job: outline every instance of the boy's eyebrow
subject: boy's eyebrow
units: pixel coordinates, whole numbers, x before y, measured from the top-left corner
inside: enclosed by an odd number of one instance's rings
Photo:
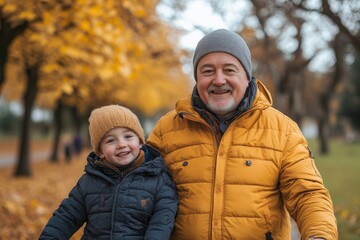
[[[110,138],[108,137],[113,137],[115,135],[111,134],[108,134],[104,135],[103,139]]]

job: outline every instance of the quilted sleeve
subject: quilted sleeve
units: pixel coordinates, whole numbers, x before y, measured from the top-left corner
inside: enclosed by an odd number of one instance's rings
[[[287,141],[283,153],[280,180],[280,189],[287,209],[292,217],[297,223],[303,239],[308,239],[312,236],[319,237],[326,239],[337,239],[338,235],[336,221],[334,214],[332,201],[329,192],[325,187],[321,176],[315,165],[315,163],[307,142],[297,125],[289,119]]]
[[[86,214],[84,200],[81,191],[79,181],[76,186],[71,190],[67,198],[62,201],[59,207],[53,214],[44,228],[38,240],[55,239],[68,239],[85,223],[86,219]]]

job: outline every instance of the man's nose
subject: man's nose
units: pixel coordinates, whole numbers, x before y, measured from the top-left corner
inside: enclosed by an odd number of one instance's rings
[[[216,73],[214,77],[213,84],[218,86],[223,85],[226,83],[225,75],[221,72],[223,71],[216,71]]]

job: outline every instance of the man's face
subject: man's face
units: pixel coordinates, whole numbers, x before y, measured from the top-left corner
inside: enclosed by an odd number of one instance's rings
[[[206,104],[207,108],[217,115],[219,117],[224,117],[235,110],[243,98],[249,83],[246,73],[240,62],[236,58],[229,54],[221,52],[214,52],[206,55],[202,58],[200,60],[197,67],[197,89],[202,100]]]

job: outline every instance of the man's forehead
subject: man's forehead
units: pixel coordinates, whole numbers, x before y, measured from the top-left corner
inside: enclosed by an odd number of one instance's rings
[[[215,65],[219,64],[224,65],[229,65],[240,66],[241,64],[239,60],[230,54],[222,52],[213,52],[215,53],[210,53],[201,58],[199,62],[198,67],[202,67],[205,65]]]

